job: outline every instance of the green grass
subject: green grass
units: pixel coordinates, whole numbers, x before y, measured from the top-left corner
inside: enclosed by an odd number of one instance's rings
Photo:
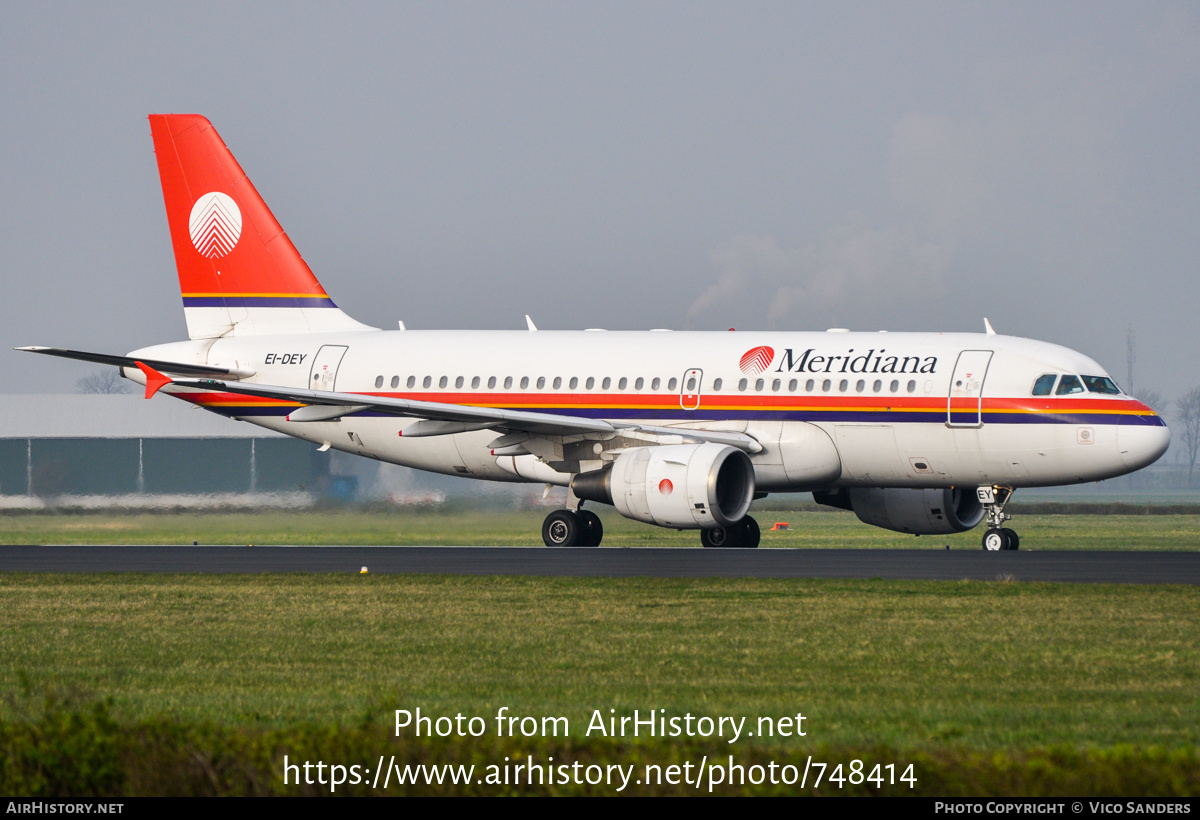
[[[281,782],[282,754],[354,762],[394,753],[407,762],[494,762],[519,752],[598,762],[675,762],[731,751],[747,761],[865,758],[916,764],[923,795],[1194,794],[1200,789],[1200,598],[1193,587],[972,582],[474,577],[269,574],[255,576],[6,573],[0,581],[0,791],[31,795],[298,793]],[[9,543],[136,543],[535,544],[543,511],[451,510],[407,512],[367,510],[245,514],[19,514],[0,517],[0,540]],[[1195,549],[1200,540],[1200,515],[1037,515],[1018,517],[1023,549]],[[628,716],[634,709],[748,718],[805,714],[807,738],[722,741],[582,738],[592,710]],[[847,513],[794,511],[757,513],[760,522],[789,521],[791,531],[764,534],[764,545],[794,547],[910,547],[978,549],[978,533],[916,539],[868,527]],[[428,715],[477,715],[489,720],[485,738],[450,741],[389,737],[393,710],[418,708]],[[498,739],[491,720],[501,705],[518,715],[568,717],[571,738]],[[619,519],[606,513],[607,545],[694,546],[696,533],[674,533]]]
[[[1193,588],[958,582],[471,578],[431,576],[216,576],[0,575],[0,690],[14,693],[24,675],[34,692],[83,691],[111,697],[122,720],[157,717],[241,726],[386,724],[395,709],[420,707],[429,714],[493,716],[501,705],[518,715],[565,715],[580,736],[592,710],[667,709],[668,713],[760,716],[807,715],[808,742],[925,748],[943,744],[988,749],[1043,745],[1196,747],[1200,745],[1200,630],[1200,601]],[[17,699],[4,707],[10,720],[24,708]]]
[[[106,513],[82,514],[25,513],[0,516],[0,544],[347,544],[380,545],[541,545],[540,527],[547,510],[480,509],[465,506],[441,510],[331,510],[247,513]],[[1200,515],[1063,515],[1023,514],[1011,524],[1021,533],[1022,549],[1097,549],[1192,550],[1200,548]],[[865,525],[849,512],[755,510],[754,514],[763,528],[763,547],[828,548],[930,548],[979,549],[982,528],[954,535],[913,537]],[[622,518],[610,508],[599,508],[605,527],[605,546],[694,547],[700,542],[696,532],[666,530]],[[791,528],[785,532],[768,532],[776,521],[787,521]]]

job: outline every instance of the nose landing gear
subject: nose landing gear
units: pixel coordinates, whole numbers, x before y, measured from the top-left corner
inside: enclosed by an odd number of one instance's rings
[[[1018,534],[1014,530],[1002,526],[1005,521],[1011,520],[1012,516],[1004,512],[1004,508],[1014,493],[1013,487],[993,486],[982,486],[977,488],[977,496],[985,511],[985,519],[988,527],[982,539],[982,548],[987,551],[1018,550],[1020,541]]]

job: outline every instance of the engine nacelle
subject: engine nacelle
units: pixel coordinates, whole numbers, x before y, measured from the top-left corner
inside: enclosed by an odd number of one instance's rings
[[[956,489],[866,488],[848,488],[849,505],[861,521],[878,527],[911,534],[948,534],[966,531],[978,525],[984,517],[984,511],[973,488],[968,491]]]
[[[730,526],[744,518],[753,499],[755,490],[754,469],[748,456],[737,448],[711,443],[641,447],[619,454],[613,464],[600,470],[576,475],[570,486],[578,498],[612,504],[623,516],[659,526],[682,529],[694,529]]]

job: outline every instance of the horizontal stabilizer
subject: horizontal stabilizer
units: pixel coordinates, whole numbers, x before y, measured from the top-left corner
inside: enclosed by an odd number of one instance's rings
[[[31,352],[125,368],[135,368],[141,362],[160,372],[184,376],[208,377],[219,376],[236,380],[253,376],[255,371],[205,365],[192,364],[79,351],[39,346],[27,346],[13,349],[25,352]]]

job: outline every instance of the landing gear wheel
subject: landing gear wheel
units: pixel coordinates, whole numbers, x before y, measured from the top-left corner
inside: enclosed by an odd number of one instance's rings
[[[599,547],[603,537],[603,526],[599,517],[593,512],[581,509],[576,514],[582,530],[579,546],[588,547]]]
[[[720,527],[700,530],[702,546],[706,548],[727,548],[737,546],[738,524],[728,528]]]
[[[580,545],[584,530],[583,526],[576,513],[569,510],[556,510],[548,515],[544,521],[542,529],[543,539],[547,547],[571,547]]]
[[[1006,536],[1008,540],[1008,545],[1004,548],[1014,551],[1018,550],[1020,541],[1019,536],[1015,531],[1009,528],[1003,528],[1002,531]]]
[[[996,528],[992,528],[987,530],[982,539],[982,546],[985,551],[999,551],[1011,549],[1010,545],[1010,539],[1008,535],[1011,530]]]
[[[758,548],[760,540],[760,529],[756,520],[747,516],[740,521],[728,527],[720,527],[701,530],[701,541],[703,546],[707,548]]]
[[[739,532],[741,543],[737,545],[744,548],[758,548],[760,541],[760,528],[756,520],[746,515],[739,524],[741,532]]]

